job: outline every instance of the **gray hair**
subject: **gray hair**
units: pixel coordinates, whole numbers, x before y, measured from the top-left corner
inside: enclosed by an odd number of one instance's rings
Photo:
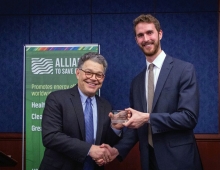
[[[82,64],[83,65],[85,61],[90,60],[97,63],[102,64],[104,68],[104,73],[106,72],[107,68],[108,65],[106,60],[101,54],[94,52],[90,52],[86,53],[80,58],[78,62],[78,66],[76,67],[81,68],[82,68]]]

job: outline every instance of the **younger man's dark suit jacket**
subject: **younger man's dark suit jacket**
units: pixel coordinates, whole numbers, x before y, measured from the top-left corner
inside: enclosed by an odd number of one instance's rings
[[[152,129],[152,135],[155,155],[159,169],[162,170],[201,170],[202,168],[201,162],[193,130],[197,123],[199,111],[199,95],[197,82],[194,68],[192,64],[167,56],[166,56],[159,75],[155,90],[152,111],[150,118],[150,122]],[[136,142],[139,141],[140,154],[142,170],[149,170],[148,137],[148,125],[147,123],[135,130],[128,129],[124,134],[123,139],[115,146],[119,151],[121,160],[125,157]],[[139,111],[147,113],[147,104],[145,92],[145,83],[146,67],[140,74],[135,77],[131,84],[130,99],[131,107]]]

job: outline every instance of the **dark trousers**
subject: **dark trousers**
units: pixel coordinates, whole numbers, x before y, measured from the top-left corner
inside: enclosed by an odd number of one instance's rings
[[[154,148],[149,145],[149,170],[159,170],[156,159],[154,151]]]

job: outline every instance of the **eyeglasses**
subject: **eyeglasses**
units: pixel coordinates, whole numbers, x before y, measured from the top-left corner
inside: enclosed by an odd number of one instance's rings
[[[94,77],[98,80],[100,80],[104,78],[106,76],[104,74],[100,73],[93,73],[89,71],[86,71],[80,68],[79,70],[83,71],[85,74],[87,78],[92,78],[94,74],[96,76]]]

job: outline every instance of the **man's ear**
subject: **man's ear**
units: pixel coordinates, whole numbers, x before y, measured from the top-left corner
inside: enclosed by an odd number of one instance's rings
[[[135,40],[138,45],[137,39],[136,35],[135,37]]]
[[[161,40],[163,35],[163,31],[161,29],[159,32],[159,39]]]
[[[80,71],[78,67],[75,72],[77,78],[78,80],[79,75],[79,71]]]

